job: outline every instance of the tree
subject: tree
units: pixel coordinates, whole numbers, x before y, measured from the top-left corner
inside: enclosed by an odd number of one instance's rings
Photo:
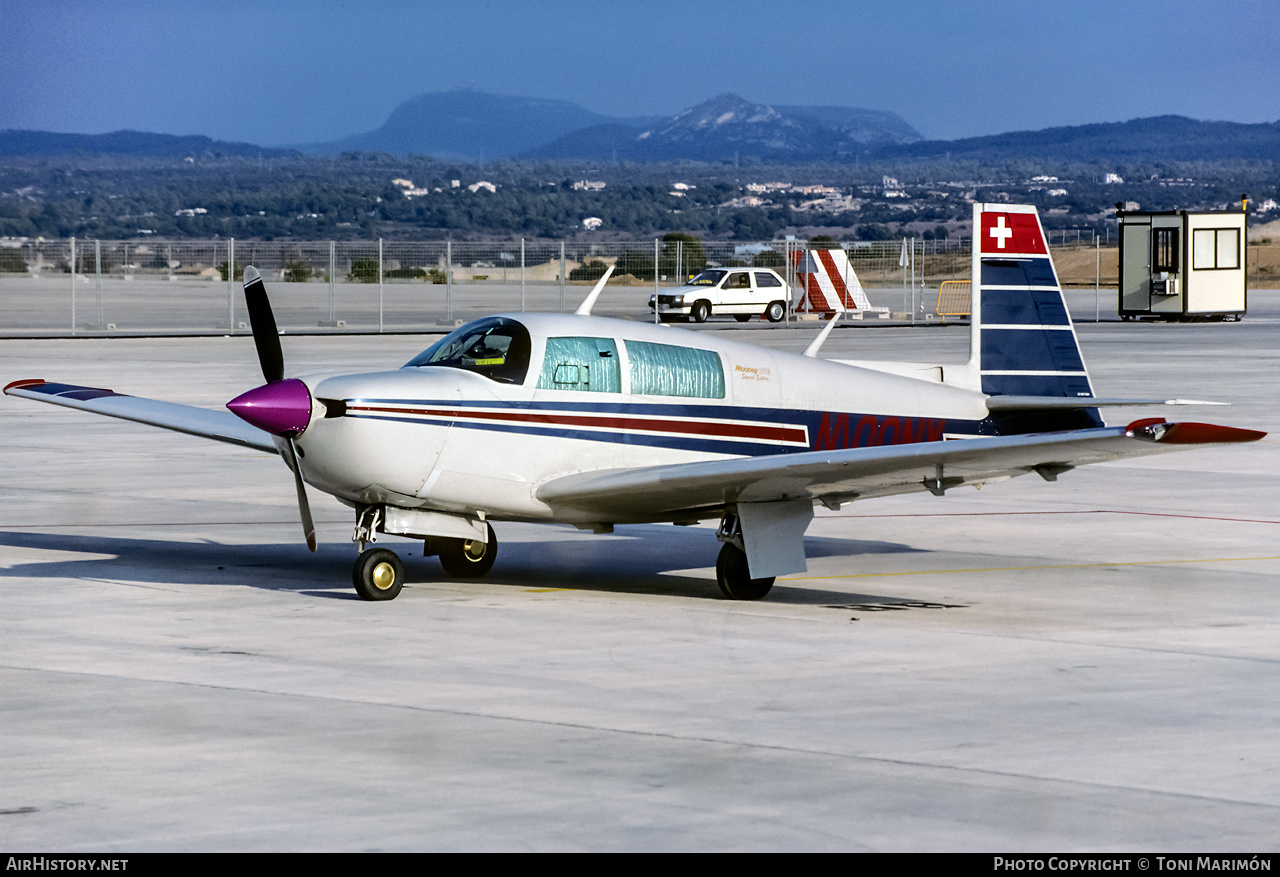
[[[313,268],[308,262],[302,261],[295,261],[285,266],[282,272],[282,277],[285,282],[305,282],[310,279],[313,273]]]
[[[354,259],[351,264],[351,270],[347,277],[348,282],[374,283],[379,281],[379,267],[376,259]]]
[[[701,239],[693,235],[684,233],[669,233],[663,236],[664,243],[659,259],[658,273],[670,277],[677,277],[682,281],[704,269],[706,264],[705,248]]]
[[[621,255],[617,262],[617,274],[629,274],[641,280],[652,281],[655,277],[655,267],[653,257],[643,252],[628,250]]]
[[[590,260],[575,268],[570,270],[568,274],[568,280],[573,281],[595,281],[603,276],[608,267],[603,261],[595,260]]]

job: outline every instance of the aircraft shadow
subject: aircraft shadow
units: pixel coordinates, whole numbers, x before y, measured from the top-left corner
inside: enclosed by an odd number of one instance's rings
[[[315,555],[294,543],[240,544],[207,540],[180,542],[130,537],[0,530],[0,546],[60,554],[83,554],[91,557],[60,557],[17,563],[0,570],[0,578],[67,579],[106,579],[134,585],[224,585],[291,591],[332,599],[358,599],[351,586],[349,572],[355,553],[347,543],[322,544]],[[482,580],[484,584],[525,589],[558,589],[722,599],[713,576],[718,544],[706,529],[691,530],[655,525],[633,525],[610,536],[501,542],[494,570]],[[920,550],[896,543],[823,537],[804,540],[809,558],[856,555],[914,553]],[[861,595],[792,585],[779,581],[767,599],[772,603],[819,604],[902,600],[907,598]],[[424,558],[414,542],[390,539],[378,544],[396,551],[405,561],[407,585],[450,581],[434,558]],[[685,570],[706,570],[703,576],[680,574]]]

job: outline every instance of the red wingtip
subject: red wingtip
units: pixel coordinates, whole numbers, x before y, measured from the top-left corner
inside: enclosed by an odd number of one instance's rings
[[[1256,441],[1264,437],[1267,433],[1259,431],[1222,426],[1218,425],[1192,422],[1173,423],[1159,441],[1176,444],[1230,443],[1238,443]]]
[[[43,379],[20,379],[7,384],[4,388],[4,393],[8,394],[11,389],[18,389],[33,386],[38,386],[47,382]]]
[[[1264,437],[1267,433],[1259,431],[1194,422],[1168,423],[1161,418],[1147,418],[1130,423],[1126,429],[1130,436],[1149,441],[1172,444],[1205,444],[1238,443],[1256,441]]]

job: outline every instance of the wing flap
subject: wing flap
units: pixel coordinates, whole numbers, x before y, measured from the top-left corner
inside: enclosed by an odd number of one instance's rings
[[[120,394],[108,389],[87,387],[35,379],[14,381],[4,388],[5,394],[131,421],[271,453],[278,453],[270,435],[248,424],[228,411],[215,411],[198,407]]]
[[[927,490],[938,492],[960,484],[980,483],[1039,471],[1049,480],[1075,466],[1183,449],[1196,445],[1255,441],[1265,433],[1201,424],[1168,424],[1158,420],[1143,420],[1124,427],[1107,427],[1061,433],[983,438],[754,457],[568,475],[544,483],[535,491],[539,499],[560,510],[609,521],[660,520],[684,510],[707,509],[730,503],[832,498],[851,499]]]

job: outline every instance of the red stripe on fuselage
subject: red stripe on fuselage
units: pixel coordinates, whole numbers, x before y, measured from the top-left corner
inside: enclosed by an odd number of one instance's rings
[[[399,414],[546,425],[589,427],[628,431],[701,435],[723,438],[750,439],[808,445],[807,431],[804,427],[714,422],[678,421],[648,418],[614,417],[603,415],[552,414],[530,411],[478,411],[465,409],[407,408],[384,406],[362,406],[350,405],[347,411],[387,414]]]

